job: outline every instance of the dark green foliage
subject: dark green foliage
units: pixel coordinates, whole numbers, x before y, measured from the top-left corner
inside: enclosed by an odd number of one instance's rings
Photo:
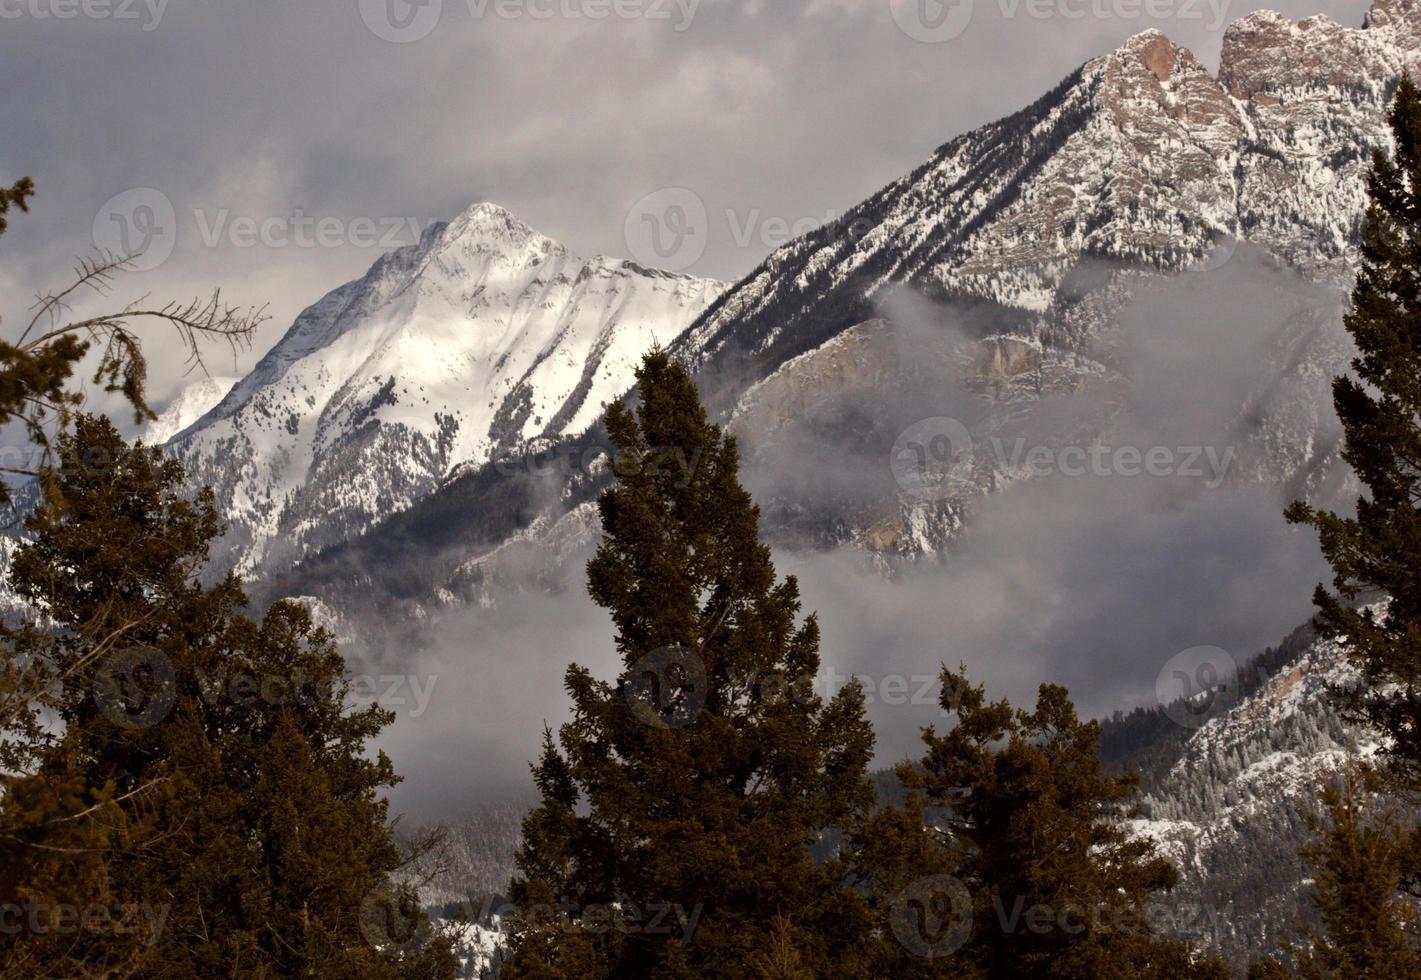
[[[72,433],[59,436],[56,493],[26,521],[32,540],[17,551],[10,576],[16,593],[47,610],[49,619],[3,629],[3,646],[44,667],[59,727],[36,745],[30,767],[5,779],[0,824],[5,843],[4,896],[38,907],[58,925],[62,908],[148,911],[132,932],[81,928],[0,931],[4,960],[22,975],[452,977],[454,964],[448,947],[429,936],[409,892],[391,883],[403,861],[393,839],[381,790],[397,780],[386,756],[368,757],[365,746],[393,717],[377,707],[350,710],[344,660],[302,607],[281,602],[258,621],[245,615],[246,597],[234,576],[206,588],[198,579],[220,526],[209,490],[188,494],[181,466],[154,449],[124,443],[107,419],[77,416]],[[396,934],[387,937],[389,905],[399,908]]]
[[[22,212],[28,212],[28,200],[34,193],[34,185],[31,178],[26,177],[21,179],[9,187],[0,186],[0,234],[4,233],[8,227],[6,215],[12,205]]]
[[[1361,683],[1343,696],[1350,713],[1387,736],[1383,751],[1394,786],[1409,794],[1421,790],[1421,520],[1421,250],[1421,95],[1409,77],[1402,77],[1389,118],[1396,149],[1392,158],[1375,151],[1369,183],[1370,204],[1361,228],[1362,263],[1345,323],[1360,353],[1351,363],[1356,376],[1334,379],[1334,404],[1346,436],[1343,456],[1365,488],[1352,518],[1297,503],[1288,509],[1289,521],[1314,526],[1333,571],[1333,592],[1317,587],[1318,627],[1344,642],[1361,673]],[[1369,812],[1377,786],[1371,775],[1349,770],[1341,787],[1326,786],[1322,799],[1329,818],[1318,841],[1303,852],[1316,869],[1316,903],[1322,926],[1296,955],[1297,970],[1304,976],[1415,976],[1421,969],[1416,946],[1414,907],[1400,896],[1421,878],[1416,841],[1403,834],[1393,811]],[[1254,970],[1261,977],[1283,972],[1279,963],[1263,963]]]
[[[641,403],[635,413],[614,405],[606,421],[616,452],[617,483],[599,501],[605,538],[589,567],[589,592],[612,616],[624,671],[613,685],[574,665],[565,677],[575,715],[555,740],[550,732],[534,775],[543,800],[526,821],[511,898],[520,911],[512,927],[509,976],[863,976],[870,922],[863,899],[847,886],[840,861],[815,862],[810,848],[825,830],[853,825],[873,804],[865,770],[874,744],[856,684],[826,702],[811,689],[820,665],[816,620],[797,621],[801,603],[794,579],[779,580],[758,533],[758,511],[739,482],[736,443],[708,423],[694,384],[681,366],[655,351],[638,372]]]
[[[1098,756],[1099,724],[1079,721],[1064,688],[1043,684],[1034,712],[1017,711],[1004,701],[992,703],[960,673],[944,670],[943,708],[958,715],[956,724],[943,734],[926,730],[927,752],[920,765],[900,765],[899,776],[909,791],[908,804],[879,815],[869,837],[857,843],[861,867],[887,923],[882,932],[899,940],[885,945],[883,973],[894,976],[1095,978],[1224,976],[1223,966],[1196,958],[1186,944],[1159,936],[1147,913],[1150,898],[1174,885],[1176,870],[1155,852],[1152,841],[1130,837],[1123,823],[1136,788],[1133,777],[1112,778],[1103,774]],[[936,901],[937,936],[948,937],[950,920],[960,924],[955,941],[936,943],[929,931],[902,936],[904,907],[920,899],[930,909]],[[923,889],[924,876],[948,875],[953,882]]]
[[[1347,643],[1365,679],[1353,703],[1359,714],[1393,739],[1387,751],[1394,771],[1408,787],[1421,788],[1421,575],[1421,343],[1421,95],[1408,77],[1399,86],[1390,119],[1396,147],[1394,160],[1377,151],[1369,184],[1371,202],[1361,229],[1362,266],[1345,323],[1360,352],[1352,365],[1357,377],[1339,377],[1334,384],[1334,401],[1345,435],[1344,458],[1366,488],[1352,519],[1297,503],[1288,510],[1289,520],[1314,526],[1334,573],[1334,593],[1318,587],[1319,626]],[[1390,599],[1384,613],[1371,603]]]
[[[1310,821],[1315,837],[1302,851],[1314,872],[1312,899],[1321,920],[1321,929],[1305,929],[1301,942],[1289,945],[1282,959],[1291,961],[1291,974],[1310,980],[1368,978],[1379,980],[1408,980],[1421,975],[1421,946],[1417,905],[1399,892],[1401,857],[1410,837],[1393,804],[1383,802],[1376,796],[1382,784],[1373,771],[1351,763],[1339,778],[1322,782],[1321,793],[1325,819]],[[1278,958],[1254,965],[1250,975],[1264,979],[1291,975]]]

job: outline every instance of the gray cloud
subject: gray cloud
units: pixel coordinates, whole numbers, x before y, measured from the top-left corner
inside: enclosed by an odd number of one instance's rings
[[[942,719],[935,702],[905,703],[900,685],[961,661],[995,693],[1028,703],[1042,680],[1066,684],[1085,713],[1100,714],[1154,701],[1158,674],[1173,655],[1196,646],[1220,646],[1241,663],[1309,617],[1312,586],[1327,575],[1313,534],[1286,526],[1281,513],[1291,489],[1252,479],[1274,459],[1279,422],[1316,413],[1319,443],[1337,434],[1327,379],[1346,362],[1338,293],[1304,280],[1254,249],[1242,248],[1220,269],[1139,283],[1101,357],[1130,380],[1123,406],[1103,436],[1064,441],[1086,451],[1096,444],[1109,451],[1103,473],[1084,455],[1055,455],[1040,477],[970,503],[966,527],[939,561],[923,561],[888,581],[858,553],[796,554],[782,557],[782,567],[801,576],[807,608],[819,609],[824,625],[824,658],[838,676],[864,675],[874,691],[889,679],[900,686],[893,705],[880,696],[872,707],[883,762],[916,752],[918,727]],[[747,480],[762,499],[777,494],[793,497],[797,508],[832,513],[848,500],[870,499],[892,483],[887,459],[895,434],[918,419],[946,416],[964,420],[979,434],[986,407],[956,384],[952,367],[930,367],[925,379],[903,378],[823,404],[790,425],[756,456]],[[923,365],[992,328],[979,316],[900,295],[885,307],[897,329],[880,333],[904,365]],[[1019,436],[1024,446],[1056,446],[1101,406],[1093,398],[1076,395],[1042,399],[1029,417],[1012,422],[1003,448],[978,434],[976,455],[1001,465]],[[1299,359],[1298,326],[1321,330],[1321,360]],[[1140,462],[1156,447],[1169,455],[1168,473],[1143,473]],[[1124,467],[1109,464],[1119,449],[1131,452]]]
[[[406,781],[391,794],[396,810],[417,814],[422,819],[446,819],[489,804],[525,800],[533,790],[528,764],[537,758],[544,722],[555,728],[569,717],[569,702],[561,682],[568,665],[579,662],[601,677],[616,677],[617,664],[610,618],[590,602],[576,575],[577,585],[571,593],[556,595],[533,593],[503,596],[495,608],[462,611],[446,617],[421,648],[392,673],[410,672],[436,685],[423,714],[397,710],[400,719],[379,740]]]

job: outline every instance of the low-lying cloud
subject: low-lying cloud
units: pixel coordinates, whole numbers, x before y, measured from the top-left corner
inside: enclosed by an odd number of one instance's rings
[[[1291,488],[1260,476],[1298,413],[1311,419],[1322,444],[1336,437],[1336,422],[1327,403],[1328,375],[1346,363],[1336,292],[1311,285],[1266,256],[1241,248],[1226,266],[1204,273],[1134,282],[1136,299],[1121,314],[1114,335],[1091,358],[1129,383],[1110,398],[1083,389],[1029,402],[1030,414],[1003,431],[1037,445],[1056,439],[1055,465],[969,502],[965,527],[941,553],[888,574],[860,548],[778,550],[779,571],[799,576],[806,610],[817,611],[823,626],[821,691],[826,693],[856,675],[866,682],[882,765],[919,753],[920,726],[943,722],[933,683],[942,665],[964,664],[993,694],[1029,705],[1042,681],[1064,684],[1087,716],[1155,702],[1157,678],[1174,655],[1196,647],[1219,647],[1240,663],[1282,638],[1311,614],[1310,591],[1327,573],[1312,533],[1287,526],[1281,514]],[[491,607],[446,614],[413,670],[440,674],[438,693],[422,718],[401,720],[387,741],[406,780],[396,803],[421,812],[454,812],[471,802],[517,798],[531,790],[526,765],[537,753],[544,721],[555,727],[567,717],[568,699],[560,684],[567,664],[578,661],[609,680],[618,672],[610,619],[587,598],[576,566],[563,592],[508,592]],[[953,414],[979,428],[1003,410],[960,381],[961,347],[991,332],[992,324],[901,296],[889,310],[895,325],[883,335],[916,374],[819,404],[792,422],[746,468],[757,497],[828,513],[850,501],[891,500],[895,484],[889,457],[896,432],[918,419]],[[1083,468],[1064,465],[1059,438],[1076,432]],[[1149,465],[1167,448],[1174,468],[1156,472]]]

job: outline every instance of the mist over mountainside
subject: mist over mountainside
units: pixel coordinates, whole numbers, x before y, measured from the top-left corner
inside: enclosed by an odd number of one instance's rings
[[[1380,744],[1375,733],[1344,720],[1328,692],[1355,676],[1337,647],[1305,626],[1253,657],[1237,662],[1214,650],[1208,665],[1218,669],[1218,688],[1105,720],[1101,756],[1112,771],[1134,768],[1143,776],[1142,813],[1131,824],[1132,833],[1153,838],[1182,874],[1177,888],[1151,902],[1151,917],[1164,930],[1217,953],[1242,977],[1252,959],[1271,952],[1301,924],[1317,924],[1315,915],[1304,898],[1312,873],[1298,855],[1299,842],[1308,834],[1306,819],[1317,815],[1318,779],[1338,772],[1348,759],[1371,759]],[[512,874],[521,796],[494,777],[486,790],[449,811],[456,845],[452,862],[427,891],[431,903],[463,903],[502,893],[502,883]],[[431,770],[458,771],[459,744],[426,745],[408,755],[412,762],[432,751]],[[893,800],[902,790],[886,769],[875,777],[881,793]],[[416,812],[435,801],[402,798]],[[474,697],[479,710],[496,710],[492,701]],[[485,739],[480,743],[498,753],[504,748]],[[586,659],[594,667],[603,661],[600,653]]]

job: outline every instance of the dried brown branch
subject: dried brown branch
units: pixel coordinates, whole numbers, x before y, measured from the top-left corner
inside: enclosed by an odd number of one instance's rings
[[[78,294],[89,290],[106,296],[117,276],[131,268],[133,257],[106,253],[78,260],[72,281],[63,290],[38,295],[31,319],[16,343],[0,342],[0,425],[18,421],[36,450],[33,460],[23,465],[0,464],[0,474],[42,478],[51,469],[51,429],[64,427],[85,402],[85,394],[69,385],[73,370],[78,363],[96,351],[99,357],[91,379],[107,392],[121,395],[133,409],[136,422],[156,417],[147,402],[148,365],[137,324],[148,319],[175,330],[185,351],[189,370],[206,371],[203,347],[211,341],[225,342],[234,353],[249,347],[256,330],[268,317],[265,307],[238,307],[224,302],[219,289],[206,299],[150,305],[145,296],[116,311],[73,320],[66,319]]]

